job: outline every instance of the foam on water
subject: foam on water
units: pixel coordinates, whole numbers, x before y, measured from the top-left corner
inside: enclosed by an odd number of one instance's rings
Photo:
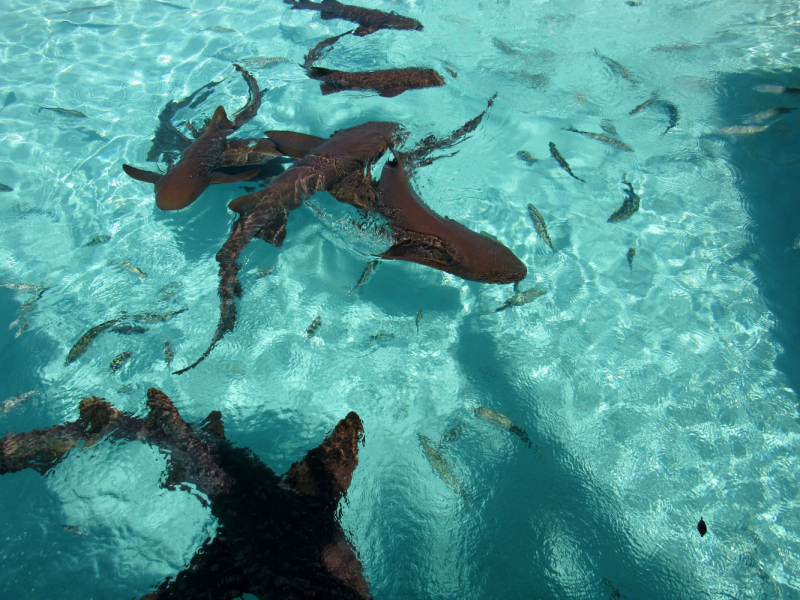
[[[0,351],[7,367],[0,380],[0,398],[38,389],[42,395],[0,418],[0,430],[25,431],[74,419],[80,398],[96,393],[123,410],[143,413],[147,387],[164,389],[190,423],[221,409],[229,439],[251,448],[277,473],[283,473],[352,409],[363,418],[367,442],[340,515],[377,598],[730,598],[799,598],[800,523],[797,516],[798,399],[786,374],[777,369],[779,321],[764,296],[749,245],[755,244],[747,205],[765,201],[744,191],[752,164],[737,159],[741,141],[708,134],[727,125],[724,108],[745,93],[725,84],[733,73],[779,73],[798,64],[793,34],[800,18],[793,2],[641,3],[490,1],[371,3],[423,21],[423,32],[383,31],[364,38],[344,38],[320,64],[351,71],[416,65],[456,71],[444,87],[407,92],[391,100],[352,91],[324,97],[298,65],[316,43],[353,25],[290,9],[281,2],[130,1],[91,11],[57,14],[80,5],[7,1],[0,27],[0,102],[13,90],[18,100],[0,112],[0,182],[15,189],[0,195],[0,281],[53,286],[39,300],[24,334],[0,330]],[[208,347],[218,316],[216,253],[233,219],[226,202],[244,193],[241,185],[213,186],[190,208],[173,214],[156,211],[151,187],[124,175],[123,162],[143,167],[160,109],[212,80],[225,80],[199,108],[181,111],[174,123],[205,118],[221,103],[231,113],[243,105],[248,91],[231,62],[286,57],[249,69],[267,91],[259,115],[240,132],[243,138],[274,128],[323,135],[370,120],[397,120],[415,139],[452,130],[482,111],[495,91],[498,100],[458,154],[418,170],[415,189],[436,212],[500,238],[530,269],[520,288],[541,287],[548,293],[529,304],[492,314],[513,292],[511,287],[476,284],[411,263],[384,262],[368,283],[349,295],[380,239],[357,239],[346,212],[324,193],[291,215],[282,249],[255,242],[242,254],[240,319],[203,364],[182,376],[173,376],[163,357],[164,341],[171,339],[177,369],[191,363]],[[149,446],[103,443],[72,453],[47,479],[29,471],[3,477],[0,493],[0,587],[11,598],[139,597],[184,566],[216,524],[193,495],[158,487],[165,458]],[[140,335],[103,334],[75,364],[63,366],[70,347],[88,328],[121,314],[170,311],[190,309]],[[457,494],[425,458],[420,435],[433,441],[464,494]],[[597,132],[606,119],[636,152],[624,152],[565,128]],[[474,415],[480,405],[502,413],[528,434],[532,445]],[[625,222],[606,222],[625,199],[624,178],[642,199],[641,209]],[[0,321],[11,322],[28,295],[0,287]],[[532,202],[545,217],[556,254],[538,237],[526,210]],[[653,94],[679,108],[679,122],[670,132],[664,104],[628,114]],[[792,112],[776,121],[773,149],[798,128]],[[585,184],[570,177],[549,154],[552,141]],[[109,370],[110,359],[128,348],[134,354],[118,373]],[[80,110],[87,119],[40,110],[40,106]],[[630,72],[629,82],[598,55],[608,56]],[[794,100],[764,95],[764,110]],[[529,166],[515,156],[523,148],[539,160]],[[323,322],[314,338],[305,331],[318,314]],[[98,233],[112,236],[106,244],[83,245]],[[694,527],[702,515],[710,532],[702,539]],[[147,280],[119,265],[126,261],[147,273]]]

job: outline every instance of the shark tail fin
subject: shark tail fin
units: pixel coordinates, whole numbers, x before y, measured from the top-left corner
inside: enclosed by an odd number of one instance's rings
[[[358,464],[358,442],[363,443],[363,425],[358,415],[351,411],[345,418],[340,421],[321,445],[311,451],[300,461],[293,463],[285,477],[289,484],[300,493],[311,496],[317,496],[334,503],[338,501],[348,489],[352,479],[352,474]]]
[[[160,174],[136,168],[126,164],[123,164],[123,171],[134,179],[145,182],[155,184],[163,176]]]

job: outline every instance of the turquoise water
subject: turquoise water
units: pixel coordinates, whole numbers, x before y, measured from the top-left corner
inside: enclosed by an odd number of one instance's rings
[[[316,445],[350,409],[361,415],[367,436],[349,493],[340,506],[342,526],[357,549],[375,598],[742,598],[800,598],[798,490],[800,355],[800,212],[797,208],[798,113],[756,119],[759,111],[800,105],[800,96],[754,90],[763,85],[800,86],[800,13],[795,2],[565,2],[375,2],[368,5],[414,17],[426,26],[423,32],[382,31],[364,38],[343,38],[321,65],[346,70],[418,66],[457,72],[444,87],[407,92],[391,100],[356,91],[324,96],[298,65],[317,42],[352,26],[272,2],[128,1],[84,12],[57,14],[86,4],[6,1],[0,24],[0,103],[13,91],[17,100],[0,111],[0,182],[14,190],[0,193],[0,282],[50,286],[28,315],[28,328],[0,327],[0,400],[36,391],[23,405],[0,414],[0,432],[23,432],[76,419],[79,399],[94,393],[120,409],[144,415],[145,391],[154,385],[168,394],[189,423],[221,410],[229,440],[252,449],[278,474]],[[474,283],[411,263],[384,262],[366,285],[349,294],[370,258],[346,213],[325,193],[292,214],[282,249],[255,242],[243,253],[239,321],[203,364],[179,377],[169,372],[193,362],[209,344],[218,316],[216,251],[226,238],[233,214],[225,207],[247,184],[216,185],[185,211],[162,213],[154,205],[152,186],[127,178],[122,163],[143,167],[162,106],[213,80],[225,79],[202,106],[179,113],[174,123],[205,118],[221,103],[231,113],[245,103],[247,90],[231,63],[258,57],[288,59],[249,69],[267,91],[259,115],[238,133],[241,138],[283,128],[321,136],[370,120],[397,121],[416,139],[453,130],[480,112],[494,92],[498,100],[458,154],[418,170],[415,189],[436,212],[500,238],[529,268],[520,288],[539,287],[549,292],[530,304],[494,313],[513,288]],[[158,487],[166,458],[148,445],[105,442],[72,454],[45,477],[29,470],[0,478],[0,596],[12,598],[138,598],[183,568],[217,523],[193,494]],[[189,309],[139,336],[102,335],[77,362],[64,367],[66,354],[83,332],[122,313],[162,312]],[[459,496],[425,458],[419,435],[433,440],[464,493]],[[0,323],[13,323],[31,293],[0,287]],[[480,405],[505,415],[529,435],[533,447],[473,414]],[[606,119],[636,152],[624,152],[564,128],[599,132]],[[624,177],[642,199],[641,210],[619,224],[606,221],[625,199]],[[530,202],[544,215],[557,253],[552,254],[527,217]],[[654,94],[677,107],[680,120],[664,135],[670,119],[662,106],[628,114]],[[768,129],[745,136],[711,132],[750,122]],[[584,184],[570,177],[549,154],[553,141]],[[133,357],[115,374],[108,363],[124,349]],[[87,119],[39,109],[39,105],[79,110]],[[623,64],[632,81],[615,72],[597,53]],[[162,356],[168,338],[176,351],[172,370]],[[311,340],[305,331],[318,314],[323,325]],[[522,149],[539,159],[529,166],[515,156]],[[126,261],[149,275],[145,280],[119,265]],[[702,539],[695,528],[702,515],[710,530]],[[112,237],[106,244],[84,246],[101,233]]]

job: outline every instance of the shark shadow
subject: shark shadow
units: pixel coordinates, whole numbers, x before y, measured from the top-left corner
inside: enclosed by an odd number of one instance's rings
[[[252,178],[259,174],[260,168],[236,173],[223,172],[221,168],[261,163],[278,155],[272,143],[265,139],[227,140],[229,136],[255,116],[260,108],[262,94],[255,79],[239,65],[234,65],[248,84],[249,92],[248,102],[234,117],[233,122],[229,119],[224,108],[219,105],[211,119],[195,140],[186,147],[177,163],[170,166],[165,175],[143,170],[124,164],[123,169],[132,178],[154,184],[157,205],[163,210],[176,210],[190,206],[211,184],[237,182]]]
[[[31,468],[44,475],[81,443],[86,448],[106,438],[151,443],[168,454],[169,466],[164,488],[191,490],[187,482],[206,498],[219,525],[215,538],[206,540],[186,568],[173,579],[167,579],[142,600],[186,599],[231,600],[249,592],[260,599],[277,598],[358,600],[371,597],[357,557],[336,520],[336,508],[349,487],[358,459],[358,443],[363,440],[363,425],[354,411],[341,420],[321,445],[293,464],[283,478],[276,475],[249,449],[236,447],[226,440],[220,412],[214,410],[198,427],[186,424],[169,398],[162,392],[152,387],[147,393],[148,416],[141,418],[118,411],[102,399],[92,396],[81,401],[77,421],[0,439],[0,475]]]
[[[343,4],[335,0],[323,0],[319,4],[308,0],[284,0],[285,3],[291,5],[293,10],[305,9],[319,11],[322,20],[341,19],[359,24],[358,28],[352,33],[357,36],[362,37],[382,29],[415,30],[423,30],[423,25],[417,20],[399,15],[393,12],[388,13],[378,10]]]
[[[415,262],[451,273],[468,280],[498,284],[511,283],[524,279],[527,268],[510,250],[495,240],[473,232],[457,222],[439,216],[423,204],[411,187],[400,155],[384,167],[380,185],[372,180],[371,167],[385,152],[406,135],[397,123],[370,122],[334,133],[330,139],[292,132],[267,131],[280,153],[299,160],[264,189],[233,200],[228,207],[239,215],[228,238],[215,257],[220,264],[220,320],[209,347],[195,362],[174,374],[181,374],[193,368],[207,357],[226,332],[233,331],[236,319],[236,299],[243,293],[237,274],[240,267],[236,261],[246,246],[257,236],[279,248],[286,236],[286,225],[289,213],[318,191],[327,191],[338,201],[349,204],[366,213],[377,213],[387,219],[395,243],[381,258]],[[434,150],[452,146],[476,128],[486,111],[452,134],[442,139],[427,137],[408,154],[427,164],[437,159],[430,156]]]

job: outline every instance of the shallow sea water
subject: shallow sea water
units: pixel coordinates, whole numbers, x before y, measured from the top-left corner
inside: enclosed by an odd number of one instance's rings
[[[189,423],[220,409],[229,439],[252,450],[277,473],[284,473],[352,409],[362,417],[367,437],[351,487],[340,507],[341,522],[361,558],[374,598],[550,599],[800,598],[800,526],[798,492],[800,345],[800,215],[795,200],[800,160],[797,111],[765,119],[766,130],[749,135],[714,134],[718,128],[743,125],[758,111],[800,105],[800,95],[758,92],[756,85],[800,86],[800,14],[795,2],[577,1],[370,2],[422,21],[423,32],[388,31],[340,41],[321,65],[349,71],[424,65],[443,73],[447,85],[386,98],[354,91],[324,96],[298,65],[315,43],[352,27],[278,2],[129,0],[88,11],[57,14],[86,4],[7,0],[0,12],[0,103],[13,91],[17,100],[0,111],[0,182],[14,189],[0,194],[0,282],[50,286],[27,317],[28,328],[0,327],[0,400],[34,391],[27,403],[0,415],[0,433],[29,431],[75,419],[79,399],[93,394],[140,415],[149,386],[166,391]],[[497,102],[458,153],[417,171],[417,193],[438,213],[500,238],[530,269],[520,288],[540,287],[548,293],[527,305],[491,313],[513,294],[512,286],[481,285],[411,263],[384,262],[369,282],[350,294],[376,241],[359,239],[347,213],[324,193],[291,215],[282,249],[255,242],[242,254],[240,320],[205,361],[184,375],[172,376],[162,354],[167,338],[175,348],[174,369],[191,363],[208,347],[218,316],[216,251],[226,238],[234,214],[225,207],[247,184],[215,185],[188,209],[164,214],[154,206],[152,187],[125,176],[122,163],[143,167],[161,108],[213,80],[224,80],[201,106],[178,113],[175,124],[207,118],[220,103],[231,113],[245,103],[247,89],[231,63],[257,57],[288,59],[249,69],[267,92],[259,114],[237,137],[283,128],[321,136],[370,120],[398,121],[416,139],[453,130],[480,112],[496,91]],[[166,458],[148,445],[104,442],[71,454],[45,477],[29,470],[0,477],[0,596],[11,598],[138,598],[181,570],[217,523],[194,495],[158,487]],[[189,310],[134,337],[104,334],[73,365],[63,366],[70,347],[89,328],[123,313],[163,312]],[[419,435],[434,441],[465,494],[457,495],[425,458]],[[0,323],[13,323],[30,294],[0,287]],[[534,446],[474,415],[478,406],[502,413],[528,434]],[[625,152],[565,129],[599,132],[606,120],[636,152]],[[624,200],[624,178],[642,199],[641,209],[621,224],[606,221]],[[546,220],[556,253],[539,239],[526,209],[533,202]],[[628,114],[655,93],[680,111],[673,129],[663,104]],[[570,177],[549,154],[552,141],[585,184]],[[133,357],[115,374],[108,363],[124,349]],[[80,110],[86,119],[38,109],[42,106]],[[599,54],[623,64],[631,80],[612,69]],[[311,340],[305,331],[318,314],[323,324]],[[149,274],[145,280],[119,265],[124,260]],[[529,166],[515,156],[522,149],[539,159]],[[100,233],[112,236],[106,244],[84,246]],[[702,539],[695,528],[702,515],[710,530]]]

